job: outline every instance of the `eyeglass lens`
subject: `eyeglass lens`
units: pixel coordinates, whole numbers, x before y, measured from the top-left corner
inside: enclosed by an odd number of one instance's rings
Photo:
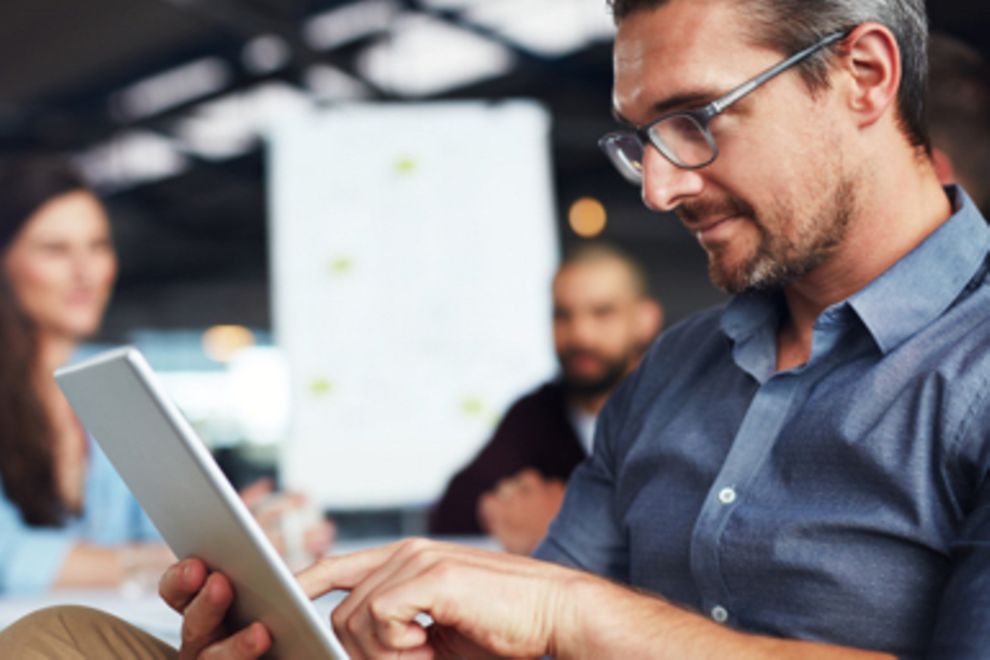
[[[616,132],[605,137],[601,143],[607,156],[621,174],[630,182],[638,185],[642,179],[642,164],[644,147],[638,136],[632,133]]]
[[[675,162],[690,167],[698,166],[709,161],[714,155],[714,146],[699,122],[692,115],[675,115],[655,124],[648,129],[652,139],[662,144]]]
[[[697,119],[689,115],[674,115],[654,124],[647,129],[652,142],[670,159],[681,166],[696,167],[708,162],[715,156],[715,148],[713,142]],[[603,143],[607,155],[623,176],[632,183],[639,184],[642,179],[642,162],[645,147],[637,134],[622,131],[611,134]]]

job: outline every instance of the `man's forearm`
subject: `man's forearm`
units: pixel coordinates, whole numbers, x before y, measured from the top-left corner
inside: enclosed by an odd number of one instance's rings
[[[701,659],[707,658],[764,659],[799,658],[803,660],[819,658],[860,660],[894,657],[886,654],[819,643],[782,639],[739,632],[713,622],[702,616],[670,604],[655,596],[643,594],[589,575],[584,579],[575,579],[568,591],[572,594],[556,629],[551,650],[558,658],[640,657],[681,659],[687,657]]]

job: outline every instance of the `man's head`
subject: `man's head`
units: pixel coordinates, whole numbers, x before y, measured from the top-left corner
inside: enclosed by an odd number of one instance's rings
[[[798,52],[834,34],[836,38],[716,114],[707,125],[719,153],[713,162],[694,169],[675,166],[651,145],[644,148],[641,161],[643,201],[656,210],[675,210],[709,254],[712,281],[730,292],[784,286],[809,274],[845,248],[883,156],[919,161],[928,145],[924,122],[926,20],[922,0],[827,0],[811,3],[794,0],[612,0],[617,23],[614,104],[619,119],[642,130],[667,113],[704,107]]]
[[[637,363],[646,347],[660,329],[663,316],[658,303],[649,296],[646,277],[641,267],[627,255],[611,246],[595,243],[584,244],[568,253],[554,278],[553,286],[555,347],[568,389],[577,396],[596,396],[607,394]]]
[[[933,147],[933,158],[943,183],[961,183],[985,215],[990,212],[990,67],[978,52],[966,44],[947,35],[934,34],[930,42],[929,123]]]

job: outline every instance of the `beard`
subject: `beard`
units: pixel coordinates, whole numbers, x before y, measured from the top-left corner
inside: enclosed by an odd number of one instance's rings
[[[800,226],[795,221],[801,214],[782,204],[773,205],[761,218],[750,205],[737,198],[729,196],[721,202],[702,202],[683,204],[677,211],[678,217],[684,222],[696,221],[702,217],[723,216],[736,216],[748,219],[758,231],[757,246],[743,260],[732,263],[727,260],[728,244],[707,246],[710,279],[718,287],[730,294],[752,291],[779,290],[815,270],[833,255],[846,238],[856,203],[856,188],[850,178],[844,178],[836,184],[823,205]]]
[[[610,358],[592,350],[584,349],[571,349],[558,353],[558,360],[562,370],[564,384],[567,392],[578,397],[589,396],[596,396],[608,393],[622,381],[628,371],[631,361],[630,356],[624,356],[617,358]],[[576,374],[569,366],[570,361],[579,356],[594,356],[599,362],[601,367],[596,374]]]

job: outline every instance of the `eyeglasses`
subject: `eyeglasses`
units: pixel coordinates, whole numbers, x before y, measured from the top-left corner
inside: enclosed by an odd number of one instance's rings
[[[684,169],[699,169],[713,162],[718,155],[718,149],[709,126],[710,122],[729,107],[781,73],[803,61],[818,51],[843,39],[848,32],[832,34],[796,53],[703,107],[672,112],[663,115],[641,128],[632,127],[611,132],[602,137],[598,143],[620,174],[631,183],[638,186],[642,184],[643,160],[646,144],[651,144],[666,158],[676,166]]]

